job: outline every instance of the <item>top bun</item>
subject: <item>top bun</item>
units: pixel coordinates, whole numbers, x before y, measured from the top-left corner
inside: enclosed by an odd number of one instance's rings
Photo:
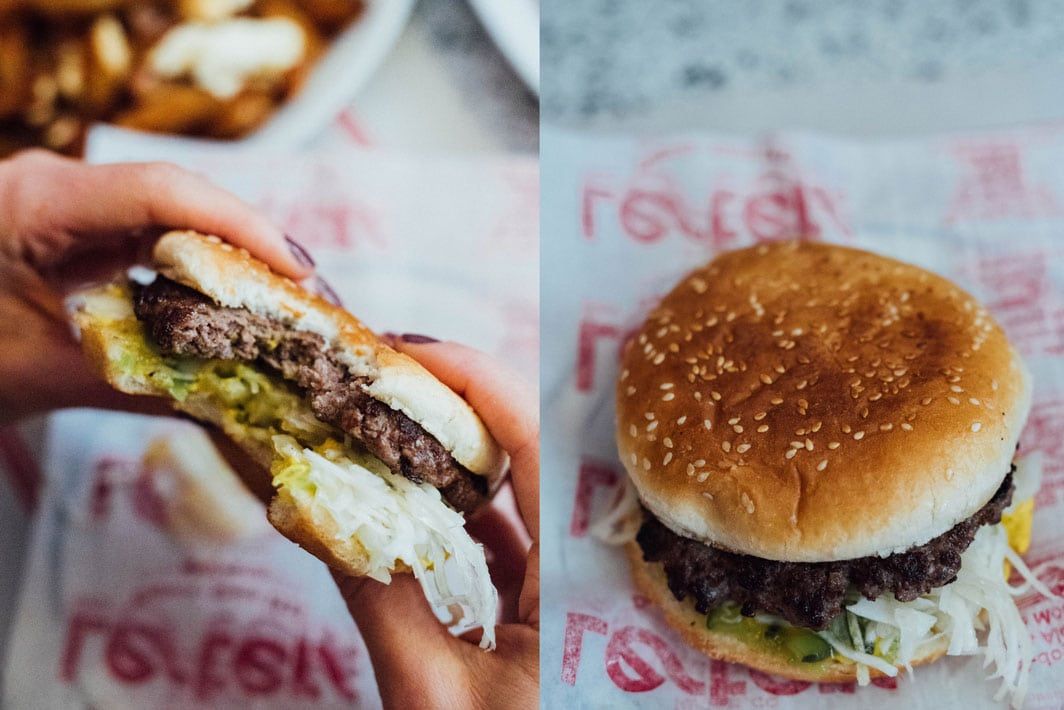
[[[938,536],[983,507],[1005,478],[1030,406],[1030,381],[1019,355],[984,308],[950,281],[913,266],[863,251],[826,244],[786,242],[725,253],[687,276],[664,298],[626,348],[617,389],[617,438],[620,454],[646,508],[678,534],[727,550],[768,559],[799,562],[829,561],[900,552]]]
[[[282,322],[294,329],[318,333],[336,350],[339,357],[354,375],[369,378],[368,394],[410,417],[441,443],[461,465],[493,482],[502,476],[509,460],[480,419],[466,402],[413,359],[392,349],[348,312],[303,289],[291,280],[278,275],[246,252],[216,238],[189,231],[175,231],[165,234],[156,244],[153,254],[156,268],[166,276],[204,294],[222,306],[245,309]]]

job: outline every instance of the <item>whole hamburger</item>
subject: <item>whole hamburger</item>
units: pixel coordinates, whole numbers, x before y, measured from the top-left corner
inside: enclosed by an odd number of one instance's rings
[[[1012,462],[1030,406],[1031,383],[1023,362],[993,318],[972,297],[944,278],[889,258],[835,245],[793,242],[764,245],[725,254],[685,277],[647,318],[624,352],[617,389],[618,450],[641,502],[638,534],[627,546],[635,581],[689,644],[709,655],[794,679],[861,682],[950,655],[985,653],[1003,679],[1002,692],[1021,702],[1030,661],[1028,633],[1014,603],[1005,568],[1010,561],[1039,588],[1008,541],[1023,539],[1038,478],[1033,466]]]

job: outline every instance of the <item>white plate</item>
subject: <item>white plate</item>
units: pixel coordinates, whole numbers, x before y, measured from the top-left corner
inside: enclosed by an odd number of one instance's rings
[[[497,45],[530,90],[539,95],[539,15],[540,5],[538,0],[469,0],[470,4]]]
[[[96,125],[87,135],[86,160],[102,159],[97,144],[109,144],[112,136],[121,135],[125,140],[151,143],[155,141],[205,143],[218,143],[233,148],[251,147],[277,149],[291,149],[299,147],[318,135],[346,108],[387,56],[406,26],[416,0],[370,0],[362,16],[333,40],[328,50],[319,60],[298,93],[278,109],[264,125],[243,139],[219,142],[162,134],[140,134],[106,124]]]

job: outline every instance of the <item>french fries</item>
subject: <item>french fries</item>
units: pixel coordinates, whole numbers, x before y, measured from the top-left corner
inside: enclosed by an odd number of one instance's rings
[[[201,89],[177,84],[161,84],[143,96],[137,106],[116,116],[114,121],[117,125],[143,131],[173,133],[191,133],[200,130],[221,113],[222,105],[220,101]]]
[[[264,123],[299,88],[332,37],[361,14],[365,0],[0,0],[0,157],[35,144],[70,154],[80,152],[87,127],[97,120],[141,130],[228,139],[243,137]],[[168,78],[154,73],[150,59],[152,50],[169,31],[183,22],[217,23],[240,17],[258,18],[285,17],[296,23],[304,33],[306,50],[300,63],[283,74],[249,78],[235,97],[224,99],[208,93],[209,82],[195,76]]]
[[[28,107],[32,93],[32,61],[30,53],[29,36],[28,30],[20,24],[12,24],[5,27],[0,27],[0,120],[6,119]]]
[[[73,16],[87,16],[97,13],[115,10],[126,4],[126,0],[24,0],[24,5],[50,17],[67,19]]]

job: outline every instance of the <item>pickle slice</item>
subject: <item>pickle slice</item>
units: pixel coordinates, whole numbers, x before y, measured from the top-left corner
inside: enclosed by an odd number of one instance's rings
[[[814,663],[825,659],[831,656],[832,652],[831,646],[819,636],[810,632],[793,628],[792,633],[788,633],[783,636],[784,645],[790,652],[793,658],[804,663]]]

